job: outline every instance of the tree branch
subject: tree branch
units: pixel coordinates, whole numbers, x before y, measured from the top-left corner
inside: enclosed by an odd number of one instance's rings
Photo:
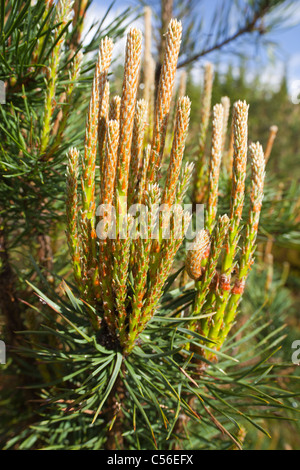
[[[181,68],[186,66],[197,60],[202,57],[214,51],[222,48],[235,40],[245,34],[250,33],[256,30],[260,32],[260,34],[264,34],[265,30],[261,26],[257,26],[258,21],[260,20],[271,10],[271,6],[269,1],[266,6],[254,14],[252,20],[248,21],[243,27],[238,29],[235,33],[212,46],[190,57],[179,63],[177,68]]]

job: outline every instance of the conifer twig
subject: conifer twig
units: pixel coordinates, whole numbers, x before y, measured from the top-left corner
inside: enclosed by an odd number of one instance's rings
[[[246,228],[245,238],[240,259],[238,273],[233,287],[231,291],[231,296],[228,305],[226,314],[224,317],[224,327],[221,332],[219,340],[221,345],[230,330],[235,317],[236,312],[243,293],[247,277],[254,261],[254,253],[260,215],[261,211],[263,196],[263,192],[265,173],[265,156],[261,145],[258,143],[249,145],[249,152],[251,163],[251,182],[250,205],[248,220]]]
[[[217,212],[219,176],[222,152],[223,131],[224,107],[220,104],[216,104],[213,109],[212,134],[212,144],[210,161],[209,166],[208,195],[206,218],[206,227],[209,232],[211,232],[215,224]]]
[[[204,72],[204,82],[201,103],[201,108],[199,138],[199,144],[198,153],[196,161],[192,201],[195,204],[201,203],[204,195],[205,177],[205,149],[207,132],[211,107],[211,102],[213,79],[213,67],[211,63],[207,63]]]
[[[182,30],[181,23],[176,20],[171,20],[165,39],[166,41],[165,54],[159,81],[155,111],[153,135],[151,153],[148,169],[148,176],[149,182],[155,182],[155,177],[157,178],[164,149],[168,120],[177,64],[181,40]]]
[[[131,153],[132,135],[137,92],[141,54],[141,45],[142,41],[141,32],[133,27],[128,34],[127,39],[125,63],[123,86],[120,113],[120,133],[119,140],[117,186],[119,196],[127,197],[128,185],[129,169]]]

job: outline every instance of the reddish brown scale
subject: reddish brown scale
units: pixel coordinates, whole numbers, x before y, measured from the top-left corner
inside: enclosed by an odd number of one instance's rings
[[[238,280],[238,278],[235,282],[234,286],[231,293],[239,295],[243,294],[245,287],[245,280]]]
[[[225,275],[226,274],[222,274],[220,277],[219,282],[219,287],[221,291],[230,291],[231,288],[230,283],[230,277]]]
[[[216,272],[209,286],[209,289],[212,291],[217,291],[219,287],[219,274]]]

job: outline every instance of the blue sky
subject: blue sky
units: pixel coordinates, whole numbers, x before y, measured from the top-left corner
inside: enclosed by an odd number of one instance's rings
[[[254,49],[244,45],[244,52],[248,55],[252,56],[249,62],[249,75],[254,74],[257,70],[261,75],[262,81],[272,87],[276,87],[280,82],[283,73],[285,69],[287,70],[289,87],[291,88],[294,82],[300,79],[300,0],[296,0],[291,21],[297,25],[275,31],[268,37],[278,45],[275,56],[271,59],[266,53],[256,54]],[[89,11],[87,20],[89,24],[92,19],[101,18],[110,4],[111,0],[94,0],[92,5]],[[213,54],[205,57],[204,61],[219,62],[221,70],[225,71],[229,63],[235,65],[238,61],[237,57],[227,54]],[[137,5],[137,0],[116,0],[115,4],[110,14],[110,18],[127,7]],[[209,21],[211,11],[214,11],[216,4],[221,0],[205,0],[200,4],[204,5],[204,18],[208,18]],[[117,49],[119,53],[124,46],[124,41],[121,41]],[[195,66],[196,70],[203,66],[203,61]],[[138,26],[143,26],[141,21]],[[184,33],[184,23],[183,25],[183,35]]]

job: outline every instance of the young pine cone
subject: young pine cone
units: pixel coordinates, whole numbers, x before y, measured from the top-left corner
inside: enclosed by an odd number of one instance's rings
[[[210,248],[210,236],[208,231],[203,229],[204,230],[199,231],[191,247],[188,251],[186,259],[185,267],[188,274],[193,280],[198,281],[201,277],[204,271],[204,265],[205,261],[208,257]]]

